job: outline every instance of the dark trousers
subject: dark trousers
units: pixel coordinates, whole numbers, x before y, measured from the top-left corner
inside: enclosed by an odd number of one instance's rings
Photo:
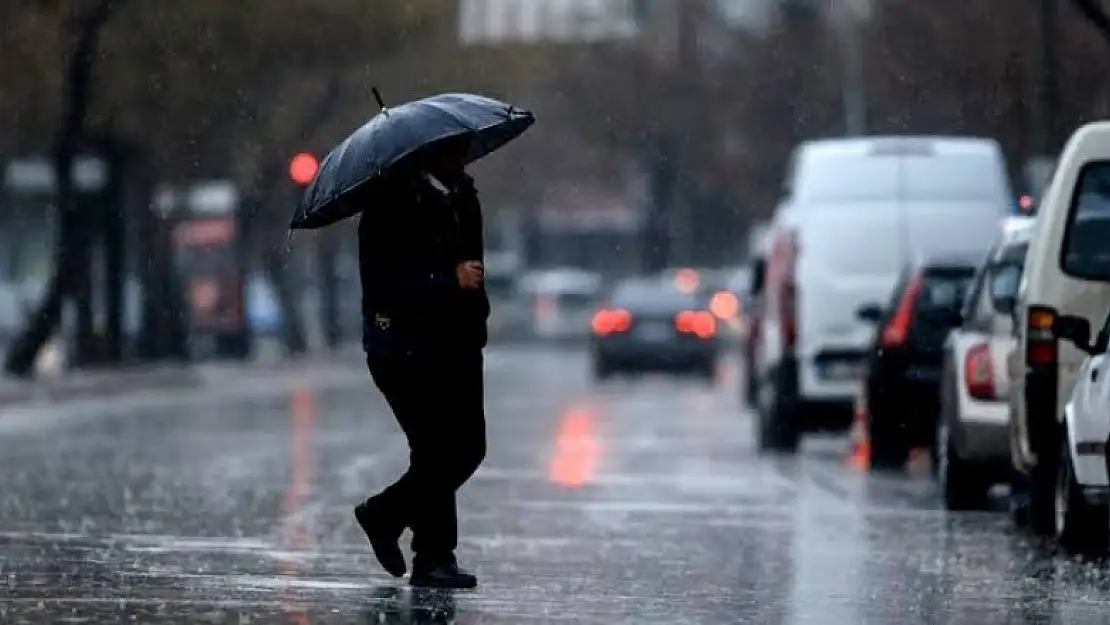
[[[422,354],[404,353],[370,354],[368,365],[373,380],[388,402],[408,441],[410,452],[410,467],[400,478],[377,497],[398,526],[411,528],[413,536],[412,545],[416,565],[452,558],[457,542],[456,492],[473,474],[484,459],[486,448],[482,350],[475,349]]]

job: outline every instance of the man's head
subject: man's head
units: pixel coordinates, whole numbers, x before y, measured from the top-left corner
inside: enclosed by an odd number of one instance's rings
[[[467,161],[469,141],[466,137],[454,137],[440,142],[428,153],[428,170],[435,176],[453,180],[463,173]]]

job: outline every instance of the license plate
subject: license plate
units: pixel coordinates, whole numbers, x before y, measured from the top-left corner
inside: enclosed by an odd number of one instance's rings
[[[863,377],[864,366],[858,363],[844,362],[830,363],[824,367],[824,376],[829,379],[838,380],[854,380]]]
[[[646,324],[636,328],[636,336],[641,339],[653,342],[661,342],[670,339],[673,333],[669,325],[661,324]]]

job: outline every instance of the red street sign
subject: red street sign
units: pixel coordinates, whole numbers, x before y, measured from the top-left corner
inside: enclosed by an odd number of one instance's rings
[[[289,175],[293,182],[302,186],[307,185],[312,181],[316,174],[319,167],[318,159],[314,155],[307,153],[299,153],[291,160],[289,168]]]

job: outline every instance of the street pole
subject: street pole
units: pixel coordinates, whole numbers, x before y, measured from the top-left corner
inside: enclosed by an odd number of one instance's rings
[[[826,6],[827,14],[835,31],[843,65],[842,100],[845,135],[850,136],[859,136],[866,133],[866,90],[860,26],[863,11],[858,2],[845,2],[841,0],[832,0]]]
[[[1059,137],[1061,93],[1060,86],[1059,14],[1057,0],[1039,0],[1039,18],[1041,45],[1040,72],[1040,117],[1038,125],[1039,144],[1038,148],[1042,156],[1050,157],[1056,154]]]
[[[663,37],[666,45],[654,44],[662,48],[663,61],[660,68],[665,78],[665,87],[659,95],[659,132],[645,160],[649,176],[649,197],[643,249],[643,269],[648,273],[660,271],[674,262],[674,247],[679,247],[687,257],[692,252],[693,214],[682,198],[683,177],[681,160],[688,150],[681,132],[683,105],[689,102],[687,93],[696,81],[691,75],[697,68],[697,48],[695,11],[694,0],[667,0],[665,4],[666,14],[653,17],[653,27],[665,29],[655,33]],[[671,245],[674,238],[679,240],[680,246]],[[674,232],[677,225],[679,232]]]
[[[681,138],[672,144],[675,153],[669,162],[673,170],[672,176],[677,192],[674,199],[675,209],[680,211],[678,239],[683,263],[693,263],[697,252],[697,200],[691,192],[690,177],[687,162],[690,157],[691,147],[689,139],[691,129],[680,129],[698,114],[695,108],[701,104],[692,99],[690,94],[695,93],[700,80],[700,67],[697,31],[699,6],[693,0],[674,0],[679,4],[678,28],[676,43],[675,75],[678,88],[669,97],[673,98],[670,130]]]

